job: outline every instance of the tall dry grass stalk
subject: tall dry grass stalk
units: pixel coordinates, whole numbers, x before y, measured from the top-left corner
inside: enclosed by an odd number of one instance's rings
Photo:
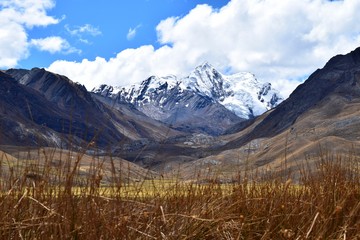
[[[261,173],[251,174],[240,174],[232,183],[222,184],[216,180],[200,183],[200,181],[184,182],[176,179],[166,180],[153,179],[135,182],[123,171],[119,171],[118,163],[110,157],[110,172],[104,169],[104,160],[95,157],[85,172],[81,169],[82,154],[64,152],[61,161],[54,165],[51,153],[39,150],[38,156],[46,154],[42,161],[27,160],[11,162],[4,154],[0,160],[0,212],[0,239],[360,239],[360,185],[359,166],[356,159],[345,159],[338,157],[321,156],[315,168],[309,169],[305,166],[301,169],[299,183],[294,183],[290,178],[284,179],[275,174],[273,178],[268,175],[265,179]]]

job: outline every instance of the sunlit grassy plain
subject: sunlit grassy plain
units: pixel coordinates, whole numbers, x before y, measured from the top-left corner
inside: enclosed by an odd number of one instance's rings
[[[227,183],[223,183],[216,178],[184,180],[176,177],[169,178],[150,172],[140,177],[134,174],[130,166],[121,166],[115,158],[88,157],[83,153],[72,153],[65,151],[60,157],[51,152],[40,150],[14,158],[4,153],[0,154],[0,239],[360,239],[360,187],[359,162],[356,157],[339,157],[319,156],[316,167],[301,166],[297,173],[284,171],[264,174],[248,170],[244,172],[239,169],[239,174]],[[300,176],[293,180],[294,175]]]

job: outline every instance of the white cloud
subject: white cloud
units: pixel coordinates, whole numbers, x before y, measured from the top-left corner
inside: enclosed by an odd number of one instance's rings
[[[127,34],[127,39],[130,40],[134,38],[136,34],[136,28],[134,29],[130,28]]]
[[[0,2],[0,6],[2,9],[0,13],[1,18],[7,19],[11,22],[15,22],[19,24],[25,25],[25,26],[30,28],[36,26],[46,26],[52,24],[57,24],[60,20],[53,17],[47,15],[46,11],[54,7],[56,2],[53,0],[3,0]]]
[[[89,89],[101,83],[106,83],[114,85],[124,85],[140,81],[153,74],[159,75],[168,74],[187,74],[198,64],[208,61],[220,70],[230,69],[234,72],[241,71],[251,71],[261,80],[272,82],[274,86],[282,89],[287,96],[299,82],[295,81],[308,75],[318,68],[322,67],[329,58],[340,53],[346,53],[360,45],[360,27],[358,14],[360,10],[360,1],[356,0],[333,1],[317,0],[306,0],[302,1],[294,0],[281,1],[277,0],[232,0],[223,8],[216,10],[207,5],[199,5],[186,15],[182,17],[174,17],[163,20],[157,25],[158,40],[162,46],[158,50],[151,46],[143,46],[136,49],[126,49],[113,58],[107,60],[99,57],[92,61],[86,60],[79,62],[56,61],[48,69],[64,74],[76,81],[83,83]],[[129,29],[130,38],[136,34],[136,29]]]
[[[142,26],[140,25],[139,25],[134,28],[129,28],[128,32],[126,38],[127,36],[127,40],[131,40],[136,36],[138,29]]]
[[[1,51],[0,60],[0,68],[7,68],[16,66],[19,60],[26,58],[29,54],[29,46],[27,34],[27,30],[39,26],[47,26],[51,24],[57,24],[60,20],[47,15],[46,11],[54,6],[54,0],[0,0],[0,53]]]
[[[89,36],[95,37],[102,34],[101,30],[99,28],[95,27],[90,24],[84,24],[83,26],[79,26],[71,27],[68,25],[66,25],[64,26],[66,31],[72,36],[77,37],[79,42],[80,42],[87,45],[91,45],[92,43],[91,41],[86,38]]]
[[[27,35],[25,31],[22,26],[16,23],[8,21],[0,17],[0,53],[1,51],[0,58],[0,68],[3,67],[7,68],[12,67],[16,65],[19,59],[27,58],[28,52]]]
[[[89,24],[86,24],[82,26],[76,26],[72,28],[67,25],[65,25],[65,29],[72,35],[81,36],[84,34],[88,34],[92,36],[97,36],[102,34],[102,33],[99,28],[93,26]]]
[[[168,62],[163,60],[172,49],[168,47],[162,47],[161,49],[155,50],[153,46],[148,45],[135,49],[128,49],[121,52],[109,60],[99,57],[92,61],[85,59],[80,62],[56,61],[49,68],[49,70],[69,76],[72,80],[77,81],[83,84],[90,90],[100,84],[105,82],[112,85],[126,85],[130,83],[138,82],[147,78],[155,68],[158,75],[165,75],[171,72],[179,73],[177,67],[173,67],[171,62],[169,65]],[[147,58],[147,62],[143,60]]]
[[[67,54],[77,52],[77,53],[81,53],[81,51],[72,47],[71,46],[68,42],[68,41],[60,37],[56,36],[52,36],[50,37],[39,39],[33,39],[30,41],[30,45],[35,47],[39,49],[41,51],[46,51],[52,53],[50,54],[58,53],[62,53]]]

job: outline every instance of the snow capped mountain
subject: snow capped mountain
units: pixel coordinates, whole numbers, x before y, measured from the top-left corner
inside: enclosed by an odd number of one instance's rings
[[[185,85],[189,87],[193,90],[204,94],[218,101],[228,109],[232,111],[241,118],[250,118],[257,116],[274,107],[283,100],[278,91],[271,88],[271,83],[260,83],[253,74],[247,72],[243,72],[228,76],[220,73],[208,63],[205,63],[198,67],[186,78],[184,80]]]
[[[104,85],[92,90],[95,93],[103,96],[128,102],[133,104],[139,108],[147,115],[158,120],[163,120],[171,115],[170,111],[175,107],[192,108],[202,106],[190,101],[192,95],[198,95],[204,100],[220,104],[241,118],[246,119],[253,118],[274,107],[283,100],[278,91],[274,90],[270,83],[260,83],[253,74],[247,72],[243,72],[232,75],[225,75],[220,73],[212,66],[207,62],[197,67],[188,77],[179,79],[175,76],[157,77],[153,76],[145,80],[139,84],[126,87],[115,87]]]

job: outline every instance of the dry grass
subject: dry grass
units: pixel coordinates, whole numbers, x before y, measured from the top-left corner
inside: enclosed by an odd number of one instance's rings
[[[27,163],[19,160],[15,161],[3,153],[0,163],[1,192],[0,197],[0,239],[360,239],[360,180],[358,163],[352,159],[320,157],[316,166],[309,169],[305,166],[301,170],[301,179],[295,184],[291,179],[291,172],[285,176],[276,174],[264,176],[259,173],[251,173],[240,174],[232,183],[222,184],[212,178],[207,182],[183,182],[175,180],[143,180],[139,182],[130,181],[116,170],[116,164],[110,157],[108,165],[115,167],[104,176],[103,163],[96,158],[85,171],[81,168],[82,154],[68,159],[66,155],[60,165],[53,165],[50,156],[42,161]]]

